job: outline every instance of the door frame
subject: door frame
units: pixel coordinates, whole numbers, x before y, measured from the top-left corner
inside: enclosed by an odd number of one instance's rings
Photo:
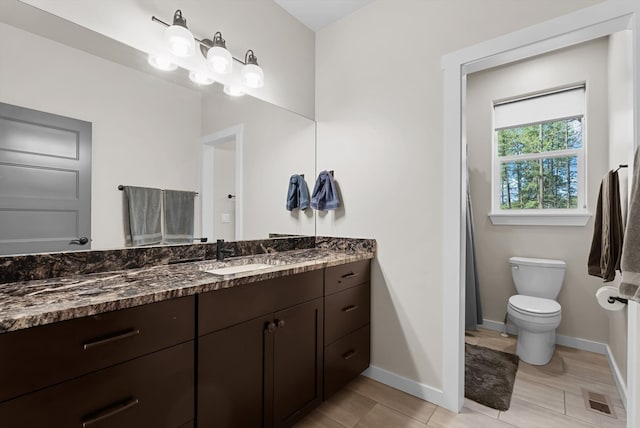
[[[215,146],[232,141],[235,143],[235,230],[235,241],[242,240],[243,232],[242,222],[243,214],[243,179],[243,164],[242,160],[243,148],[243,140],[244,124],[240,124],[206,135],[200,139],[202,150],[202,180],[201,211],[201,227],[202,235],[212,240],[215,240],[214,215],[214,166]]]
[[[640,55],[635,54],[640,47],[640,4],[625,0],[611,0],[466,48],[442,56],[444,84],[444,154],[443,177],[444,202],[443,243],[443,276],[447,278],[443,293],[443,403],[449,410],[461,411],[464,401],[464,337],[465,293],[466,190],[464,184],[467,180],[466,125],[465,109],[466,101],[466,75],[472,73],[609,35],[624,30],[631,30],[633,62],[633,123],[634,147],[638,146]],[[635,345],[640,319],[636,319],[638,311],[631,307],[629,312],[627,393],[627,420],[630,427],[640,423],[640,410],[633,405],[640,399],[640,373],[636,361],[639,351]]]

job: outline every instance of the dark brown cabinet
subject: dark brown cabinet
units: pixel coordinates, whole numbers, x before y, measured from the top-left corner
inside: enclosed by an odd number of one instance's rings
[[[199,428],[248,427],[284,427],[291,426],[321,401],[322,387],[322,347],[323,327],[322,270],[255,283],[248,286],[209,293],[199,296],[199,333],[206,333],[198,338],[198,383],[197,424]],[[209,333],[214,328],[221,328]]]
[[[362,372],[370,365],[370,264],[369,260],[357,262],[325,269],[325,319],[324,342],[324,386],[323,399],[327,399]]]
[[[124,428],[133,427],[175,428],[272,428],[289,427],[369,366],[369,345],[370,305],[369,260],[236,286],[230,288],[47,325],[0,335],[0,426],[10,428],[52,427]]]
[[[0,335],[0,381],[0,425],[7,428],[22,427],[133,427],[148,426],[174,428],[193,420],[195,359],[194,297],[187,297],[48,325]]]

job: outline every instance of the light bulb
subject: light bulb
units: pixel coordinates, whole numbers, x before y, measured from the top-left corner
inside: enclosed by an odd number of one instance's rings
[[[225,48],[220,46],[213,46],[207,53],[207,61],[210,65],[214,72],[221,74],[229,74],[232,70],[232,61],[233,61],[231,53]]]
[[[215,81],[211,76],[205,73],[193,71],[189,72],[189,77],[191,81],[199,85],[203,85],[204,86],[213,84]]]
[[[171,53],[179,57],[188,57],[194,54],[195,50],[195,42],[193,34],[185,27],[178,25],[170,25],[165,32],[165,39],[167,42]]]
[[[172,71],[177,69],[177,65],[173,63],[170,59],[164,56],[155,55],[153,54],[149,54],[148,59],[148,63],[153,67],[159,70],[168,71]]]
[[[246,86],[250,88],[259,88],[264,86],[264,74],[262,69],[256,64],[249,63],[244,65],[241,71],[242,82]]]
[[[224,90],[223,88],[224,93],[230,96],[235,97],[239,97],[245,95],[245,92],[240,87],[231,85],[224,85]]]

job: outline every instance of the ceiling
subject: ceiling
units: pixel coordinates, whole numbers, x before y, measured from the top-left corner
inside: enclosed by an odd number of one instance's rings
[[[273,0],[293,16],[313,31],[317,31],[362,7],[375,0]]]

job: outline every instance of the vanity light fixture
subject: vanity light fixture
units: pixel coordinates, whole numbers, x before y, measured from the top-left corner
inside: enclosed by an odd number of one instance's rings
[[[245,93],[240,87],[229,85],[224,85],[223,92],[228,95],[234,97],[239,97],[245,95]]]
[[[190,80],[195,83],[199,85],[205,86],[213,84],[215,82],[214,78],[206,73],[193,71],[190,71],[189,76]]]
[[[241,72],[242,81],[244,85],[250,88],[259,88],[264,86],[264,74],[262,69],[258,66],[257,58],[252,50],[248,50],[245,55],[245,64],[242,69]]]
[[[233,57],[230,52],[226,49],[226,42],[221,33],[216,31],[212,40],[207,39],[203,39],[200,48],[202,52],[213,71],[219,74],[229,74],[232,70]]]
[[[173,21],[173,25],[170,25],[165,31],[165,39],[167,42],[171,53],[179,57],[188,57],[193,55],[195,51],[195,42],[193,34],[187,29],[186,20],[183,16],[181,10],[175,10]]]
[[[172,71],[177,69],[177,65],[173,63],[170,59],[164,56],[160,55],[149,54],[148,59],[148,63],[153,67],[159,70],[166,71]]]
[[[196,42],[199,44],[200,50],[212,70],[217,74],[224,74],[231,73],[233,61],[239,62],[243,66],[240,72],[243,87],[225,86],[224,91],[227,95],[236,96],[245,95],[245,88],[260,88],[264,86],[264,72],[258,64],[257,58],[251,49],[246,52],[244,61],[233,56],[227,49],[225,40],[220,32],[215,33],[212,40],[206,39],[198,39],[187,29],[186,20],[183,16],[181,10],[175,10],[172,26],[152,15],[152,20],[167,27],[165,31],[165,38],[168,44],[169,51],[174,55],[180,57],[188,57],[194,54]],[[150,55],[148,61],[153,67],[163,70],[174,70],[178,67],[169,59],[161,56]],[[202,73],[191,71],[189,76],[192,81],[202,85],[207,85],[214,82],[213,77]]]

